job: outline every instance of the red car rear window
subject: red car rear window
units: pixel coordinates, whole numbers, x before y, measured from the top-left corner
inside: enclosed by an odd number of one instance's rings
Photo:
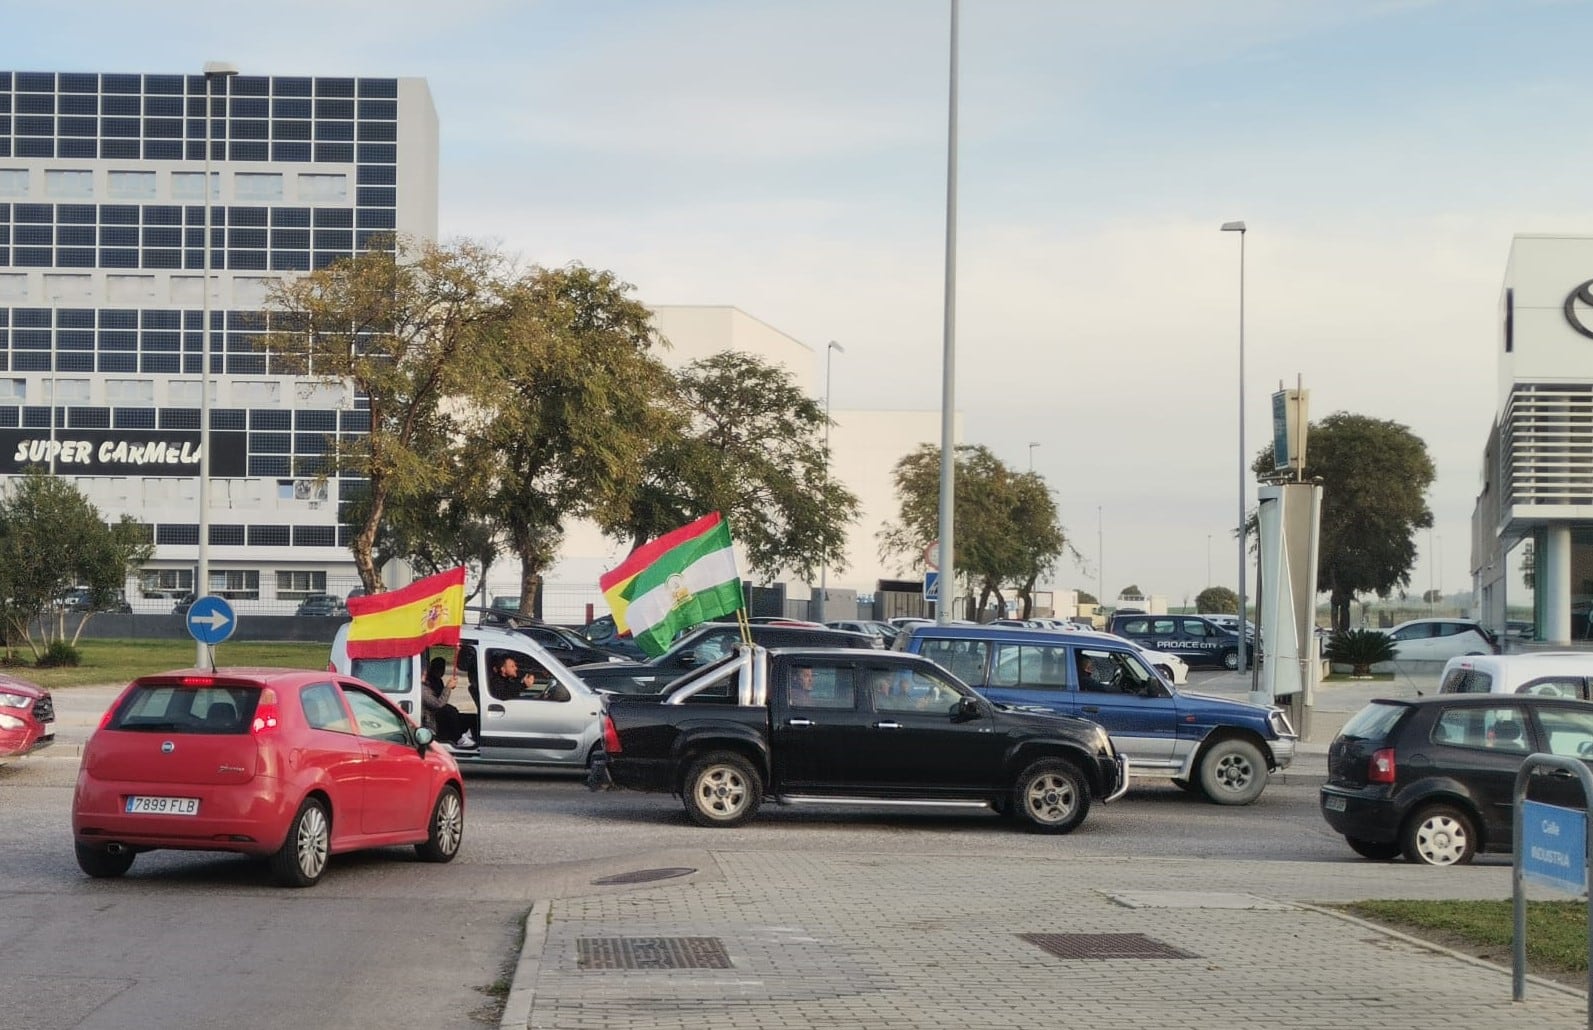
[[[260,688],[247,686],[189,687],[165,684],[139,686],[126,697],[106,727],[113,730],[203,734],[243,734],[248,732],[259,700]]]

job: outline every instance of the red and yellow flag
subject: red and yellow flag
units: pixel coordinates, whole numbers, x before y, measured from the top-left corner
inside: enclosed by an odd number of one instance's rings
[[[463,617],[465,568],[461,566],[417,581],[403,588],[385,593],[348,598],[347,605],[351,618],[347,641],[347,653],[350,658],[393,658],[419,654],[432,645],[458,645]]]

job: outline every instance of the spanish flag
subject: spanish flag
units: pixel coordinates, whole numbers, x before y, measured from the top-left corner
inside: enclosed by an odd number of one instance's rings
[[[350,658],[391,658],[415,655],[434,645],[458,645],[463,617],[465,568],[461,566],[417,581],[404,588],[380,594],[348,598],[347,605],[351,618],[347,642],[347,653]]]

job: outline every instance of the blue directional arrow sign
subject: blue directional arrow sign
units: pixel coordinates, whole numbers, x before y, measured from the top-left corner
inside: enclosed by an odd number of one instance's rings
[[[187,625],[190,635],[202,644],[213,646],[226,640],[236,628],[236,617],[233,609],[224,598],[208,595],[195,601],[187,612]]]

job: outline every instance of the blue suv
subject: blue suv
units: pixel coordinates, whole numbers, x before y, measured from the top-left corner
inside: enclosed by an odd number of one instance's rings
[[[1134,775],[1170,777],[1177,786],[1221,804],[1238,805],[1253,803],[1264,790],[1270,771],[1286,768],[1293,758],[1298,738],[1281,709],[1239,701],[1180,692],[1153,670],[1130,644],[1101,635],[1025,628],[932,624],[912,626],[898,637],[895,648],[927,657],[992,701],[1005,705],[1081,717],[1097,722],[1108,731],[1115,747],[1127,757]]]

